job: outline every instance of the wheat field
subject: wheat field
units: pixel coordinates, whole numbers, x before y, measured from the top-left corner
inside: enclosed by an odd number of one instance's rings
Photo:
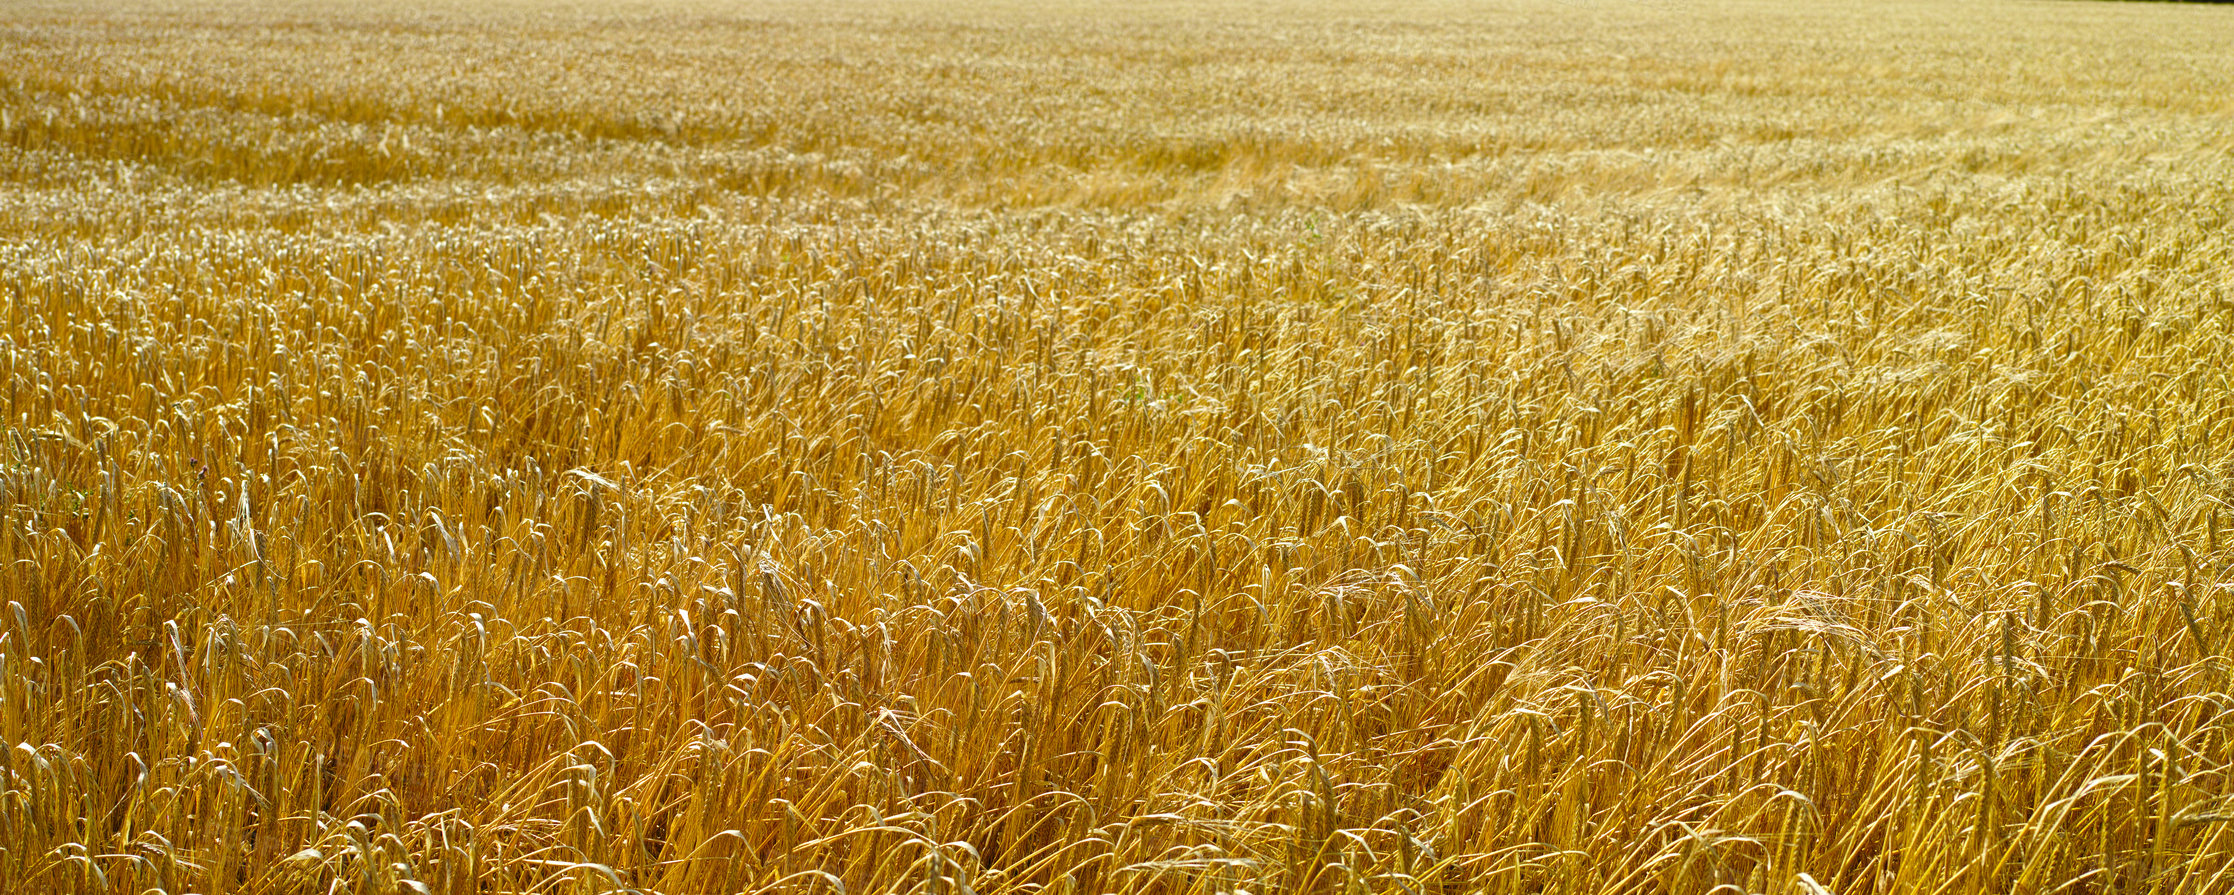
[[[2234,9],[2060,2],[1806,4],[1776,0],[1027,3],[173,3],[63,0],[0,7],[0,892],[143,893],[1730,893],[2217,893],[2234,887],[2234,330]]]

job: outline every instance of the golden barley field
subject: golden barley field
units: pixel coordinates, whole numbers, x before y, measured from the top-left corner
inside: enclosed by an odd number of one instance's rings
[[[904,893],[908,895],[2217,893],[2234,883],[2234,180],[2234,9],[2152,4],[1545,0],[1038,2],[123,3],[68,0],[0,5],[0,893]]]

